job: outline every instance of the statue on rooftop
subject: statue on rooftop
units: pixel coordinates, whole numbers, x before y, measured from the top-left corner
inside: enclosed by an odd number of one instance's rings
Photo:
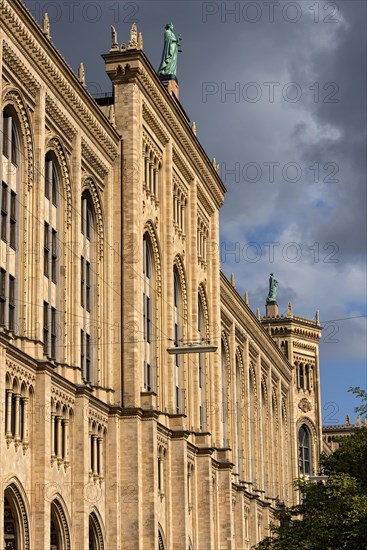
[[[117,50],[119,49],[118,45],[117,32],[114,26],[111,26],[111,40],[112,44],[111,46],[111,50]]]
[[[277,292],[278,282],[275,278],[273,273],[270,274],[269,283],[269,292],[266,301],[267,305],[269,303],[276,303],[277,297]]]
[[[164,41],[164,45],[161,62],[158,71],[158,75],[172,75],[176,76],[177,70],[177,60],[178,52],[181,52],[180,48],[181,36],[176,37],[173,31],[173,23],[169,23],[165,26]]]

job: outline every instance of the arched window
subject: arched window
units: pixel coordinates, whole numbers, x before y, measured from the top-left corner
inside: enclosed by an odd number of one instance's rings
[[[57,208],[58,204],[59,184],[59,173],[56,159],[52,152],[48,152],[45,157],[44,176],[44,190],[45,200],[44,219],[44,259],[43,257],[45,284],[43,285],[44,291],[43,326],[43,336],[44,354],[53,359],[57,359],[59,354],[56,344],[58,336],[57,332],[58,322],[57,286],[59,283],[59,252],[60,248],[59,231],[59,213]]]
[[[227,367],[226,349],[224,343],[222,339],[221,346],[221,370],[222,392],[222,415],[221,415],[223,435],[223,447],[227,447],[228,443],[227,420],[227,410],[228,406],[227,391],[227,380],[226,365]]]
[[[299,385],[301,389],[304,389],[305,387],[305,383],[304,366],[302,362],[299,366]]]
[[[144,341],[144,391],[153,391],[153,373],[154,351],[154,344],[153,329],[154,331],[153,315],[154,307],[153,309],[154,294],[153,283],[154,275],[151,246],[148,236],[146,234],[143,239],[143,279],[144,283],[143,288],[143,319]]]
[[[9,159],[16,167],[19,163],[19,151],[20,153],[19,144],[19,137],[15,121],[10,108],[5,108],[3,112],[3,123],[2,128],[3,134],[2,147],[2,151],[3,155]]]
[[[89,192],[87,190],[83,192],[81,200],[81,219],[82,249],[80,264],[80,282],[80,302],[82,322],[80,335],[81,347],[81,353],[80,362],[84,381],[90,383],[94,383],[93,366],[92,328],[94,308],[94,278],[95,270],[92,270],[92,266],[95,259],[94,247],[95,227],[95,220],[92,199]]]
[[[237,445],[237,468],[239,479],[243,479],[242,470],[242,458],[243,454],[242,439],[241,413],[241,386],[240,363],[239,359],[236,355],[236,369],[235,392],[236,421]]]
[[[175,268],[174,271],[174,341],[176,346],[180,345],[182,337],[182,292],[181,285],[177,268]],[[175,409],[177,414],[182,412],[183,399],[182,390],[182,382],[181,359],[179,354],[175,354],[174,386],[175,394]]]
[[[200,430],[206,430],[206,422],[205,399],[205,354],[201,353],[198,356],[198,372],[199,394],[199,416]],[[202,302],[200,295],[198,297],[198,332],[200,343],[202,342],[205,337],[204,314]]]
[[[269,495],[269,486],[268,482],[269,478],[269,470],[268,452],[269,448],[268,441],[268,407],[266,387],[263,381],[261,384],[261,434],[262,456],[262,473],[263,489],[268,497]]]
[[[299,431],[299,471],[301,475],[311,475],[311,449],[310,445],[311,441],[309,429],[304,425],[302,425]]]
[[[258,486],[257,485],[257,471],[256,464],[257,466],[256,456],[258,451],[256,443],[257,441],[256,431],[257,425],[257,402],[255,388],[255,384],[253,378],[253,374],[251,369],[249,369],[249,386],[250,392],[249,415],[249,440],[250,462],[250,479],[254,487]]]
[[[21,176],[20,155],[20,142],[16,119],[11,108],[7,107],[3,110],[1,120],[3,136],[1,142],[2,153],[0,166],[2,183],[1,192],[1,218],[0,237],[5,244],[6,250],[2,258],[0,269],[0,325],[17,334],[17,312],[16,308],[17,298],[17,283],[19,236],[19,203],[18,198],[20,191]],[[15,255],[15,261],[11,261]]]

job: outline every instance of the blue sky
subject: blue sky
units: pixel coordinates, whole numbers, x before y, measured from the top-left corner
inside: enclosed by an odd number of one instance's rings
[[[283,313],[291,300],[295,314],[312,317],[319,308],[321,323],[327,322],[320,348],[324,423],[343,423],[347,414],[355,418],[353,410],[358,403],[347,391],[351,385],[367,387],[366,340],[366,3],[356,0],[329,2],[304,0],[299,2],[245,2],[151,1],[121,2],[117,1],[49,2],[26,0],[26,4],[39,22],[46,8],[50,14],[52,41],[75,71],[82,60],[85,64],[87,85],[91,93],[107,92],[111,88],[100,55],[110,49],[110,24],[116,26],[119,42],[128,42],[130,25],[135,21],[144,38],[144,50],[154,67],[159,66],[165,24],[171,20],[183,38],[178,67],[181,104],[197,126],[197,135],[208,154],[219,162],[223,180],[228,190],[221,216],[222,268],[227,275],[235,274],[237,288],[242,295],[248,289],[251,309],[264,311],[269,272],[274,272],[279,282],[279,308]],[[240,250],[239,254],[229,254],[229,250]],[[254,262],[254,250],[261,252]]]

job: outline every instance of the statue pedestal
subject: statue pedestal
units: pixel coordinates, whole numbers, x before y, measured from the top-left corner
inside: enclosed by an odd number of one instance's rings
[[[272,301],[267,303],[266,304],[266,316],[269,317],[277,317],[279,314],[278,308],[278,304],[274,301]]]
[[[179,99],[179,88],[178,81],[176,76],[172,74],[162,75],[163,74],[159,75],[159,77],[162,82],[167,89],[170,94],[175,96],[178,101]]]

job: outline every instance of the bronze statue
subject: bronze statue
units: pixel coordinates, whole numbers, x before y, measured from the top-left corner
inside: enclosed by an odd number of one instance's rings
[[[181,34],[176,39],[176,37],[173,31],[173,23],[169,23],[165,26],[164,41],[164,45],[161,62],[158,71],[158,75],[172,75],[176,76],[177,70],[177,60],[178,52],[181,52],[180,48]]]
[[[269,283],[269,292],[266,301],[266,303],[276,303],[277,297],[277,292],[278,282],[275,278],[273,273],[270,274]]]

